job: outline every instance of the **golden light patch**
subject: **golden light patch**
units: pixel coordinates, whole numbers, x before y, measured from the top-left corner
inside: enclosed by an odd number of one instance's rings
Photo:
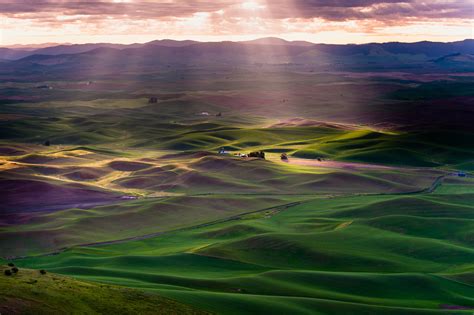
[[[147,195],[146,197],[150,198],[154,198],[169,197],[183,196],[186,194],[182,193],[177,193],[161,191],[157,191]]]
[[[94,153],[89,151],[83,150],[71,150],[73,151],[68,151],[68,152],[64,154],[67,156],[80,156],[92,154]]]
[[[203,249],[212,245],[212,243],[207,243],[209,244],[203,244],[205,245],[198,246],[187,251],[185,252],[188,253],[195,253]]]
[[[14,169],[21,167],[22,166],[17,163],[2,159],[0,159],[0,171],[4,171]]]
[[[334,230],[337,230],[342,229],[347,227],[353,223],[353,221],[346,221],[348,222],[344,222],[340,224],[337,226],[336,227]]]

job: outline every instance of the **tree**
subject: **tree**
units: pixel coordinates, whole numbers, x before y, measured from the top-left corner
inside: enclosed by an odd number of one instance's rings
[[[262,151],[257,152],[259,151],[255,152],[248,153],[250,154],[247,156],[251,157],[255,157],[263,159],[265,159],[265,153]]]

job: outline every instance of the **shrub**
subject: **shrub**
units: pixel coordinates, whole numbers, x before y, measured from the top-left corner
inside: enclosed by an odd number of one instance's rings
[[[40,273],[43,275],[45,275],[47,272],[46,271],[42,269],[41,271],[40,269]]]
[[[9,270],[5,270],[4,273],[6,276],[11,276],[12,274],[13,273]]]
[[[14,267],[10,270],[14,273],[18,273],[19,269],[16,267]]]
[[[247,155],[250,157],[255,157],[263,159],[265,159],[265,153],[262,151],[258,151],[260,152],[252,152]]]
[[[9,268],[10,267],[14,267],[15,265],[12,263],[8,263]]]

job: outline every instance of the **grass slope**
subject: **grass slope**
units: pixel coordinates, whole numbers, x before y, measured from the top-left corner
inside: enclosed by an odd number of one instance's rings
[[[234,69],[167,68],[157,73],[109,75],[90,77],[85,72],[64,81],[49,74],[51,90],[36,89],[38,77],[15,79],[7,74],[5,83],[0,83],[0,134],[0,179],[6,182],[1,204],[10,208],[0,213],[0,251],[3,256],[39,254],[69,247],[58,255],[28,257],[15,262],[21,266],[19,275],[0,279],[1,302],[15,312],[71,312],[67,303],[88,314],[95,305],[100,313],[128,311],[126,305],[146,308],[158,294],[217,313],[232,314],[264,313],[279,314],[471,314],[474,307],[473,193],[470,179],[447,179],[433,194],[423,193],[445,169],[474,169],[471,103],[472,78],[453,75],[412,73],[342,74],[319,73],[302,66],[283,66]],[[278,155],[285,151],[291,159],[302,158],[383,164],[404,167],[374,168],[305,166],[279,162]],[[138,196],[142,199],[91,207],[61,202],[63,195],[88,196],[92,192],[116,196]],[[213,155],[221,146],[233,152],[266,151],[269,161],[247,160]],[[36,268],[73,276],[76,280],[53,275],[41,276],[22,267]],[[127,238],[126,242],[80,248],[78,244],[114,241]],[[194,311],[159,299],[179,314]],[[48,199],[36,189],[20,190],[19,181],[27,187],[46,187]],[[45,203],[43,211],[32,212],[37,199]],[[146,293],[108,286],[112,284],[141,289]],[[439,89],[445,78],[450,80],[449,89]],[[158,95],[158,104],[148,104],[147,99]],[[84,283],[77,279],[95,281],[106,285]],[[105,299],[119,302],[118,309]],[[54,278],[71,285],[62,287]],[[53,146],[41,146],[48,138]],[[151,238],[139,238],[151,233]]]
[[[138,290],[77,280],[72,278],[50,273],[42,274],[37,270],[25,269],[21,268],[18,273],[8,276],[4,275],[3,271],[11,268],[2,265],[0,279],[0,313],[5,314],[123,314],[208,314],[208,313],[157,295],[143,292]]]
[[[81,244],[104,242],[137,237],[149,234],[158,234],[206,223],[212,221],[225,219],[239,214],[281,205],[292,201],[296,197],[272,197],[256,199],[252,196],[224,196],[207,196],[151,198],[127,202],[117,205],[104,206],[86,210],[80,209],[71,209],[40,215],[29,220],[27,224],[10,225],[1,229],[0,247],[4,256],[19,256],[53,252],[60,249]]]
[[[474,307],[473,269],[474,253],[472,246],[473,194],[465,191],[461,194],[441,193],[406,196],[358,196],[314,199],[279,211],[270,211],[248,215],[236,220],[168,234],[150,239],[92,248],[74,248],[55,256],[30,258],[16,261],[20,266],[42,268],[85,279],[149,290],[217,313],[238,314],[266,312],[278,314],[332,314],[336,313],[361,314],[401,314],[470,313]]]
[[[321,195],[407,193],[422,190],[430,186],[441,171],[404,168],[371,168],[363,169],[340,166],[328,167],[323,164],[308,166],[281,162],[277,153],[268,153],[268,160],[244,159],[228,156],[221,156],[205,151],[178,153],[174,151],[163,151],[139,149],[121,150],[102,150],[94,147],[60,146],[47,147],[28,145],[4,148],[3,162],[0,183],[4,189],[2,206],[6,209],[0,214],[0,247],[3,257],[28,255],[52,252],[70,246],[138,237],[149,234],[161,233],[223,219],[237,215],[306,199],[310,196]],[[130,196],[141,198],[129,201]]]
[[[149,104],[142,98],[127,100],[122,99],[106,101],[51,102],[18,106],[5,106],[0,109],[0,125],[3,140],[8,146],[21,142],[40,144],[49,138],[53,144],[108,147],[115,146],[143,149],[190,151],[217,151],[221,146],[233,151],[265,150],[269,152],[286,152],[297,157],[311,158],[324,157],[332,159],[397,165],[430,167],[446,165],[471,167],[473,132],[469,129],[459,129],[441,125],[412,127],[391,132],[371,128],[361,124],[331,124],[309,119],[289,120],[274,118],[267,119],[260,115],[243,112],[238,108],[231,108],[225,103],[216,106],[212,101],[202,101],[193,96],[161,101],[157,104]],[[20,118],[1,120],[1,114]],[[225,112],[223,117],[215,117],[217,112]],[[210,113],[209,116],[199,114],[203,112]]]

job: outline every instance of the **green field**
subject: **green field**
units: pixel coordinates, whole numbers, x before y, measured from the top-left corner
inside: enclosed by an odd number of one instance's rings
[[[469,308],[474,306],[473,271],[474,251],[470,245],[473,231],[473,193],[449,194],[441,193],[415,196],[372,196],[325,198],[309,200],[280,211],[266,211],[230,221],[168,234],[149,239],[104,246],[72,248],[58,255],[17,260],[18,265],[30,268],[40,268],[84,279],[137,288],[153,292],[218,313],[239,313],[265,311],[278,314],[319,312],[324,313],[434,313],[453,306]]]
[[[96,78],[103,90],[82,92],[80,83],[52,81],[57,88],[39,93],[29,82],[0,83],[0,88],[21,90],[38,101],[7,102],[0,107],[0,203],[0,264],[15,263],[21,270],[16,276],[0,275],[0,314],[90,313],[245,314],[472,314],[474,307],[474,230],[473,131],[466,119],[453,127],[451,117],[441,115],[438,102],[454,107],[469,101],[471,79],[448,76],[453,91],[437,90],[439,83],[398,79],[395,74],[358,76],[347,74],[308,74],[295,69],[283,76],[263,76],[257,71],[236,71],[225,80],[201,69],[187,70],[188,86],[173,81],[183,74],[172,71],[142,77]],[[265,151],[266,159],[234,156],[254,151]],[[432,119],[426,106],[447,120],[426,124]],[[148,103],[149,95],[157,95],[158,103]],[[289,161],[280,160],[281,153],[289,155]],[[436,99],[428,96],[437,89]],[[223,147],[227,154],[216,153]],[[429,113],[418,119],[417,113]]]

